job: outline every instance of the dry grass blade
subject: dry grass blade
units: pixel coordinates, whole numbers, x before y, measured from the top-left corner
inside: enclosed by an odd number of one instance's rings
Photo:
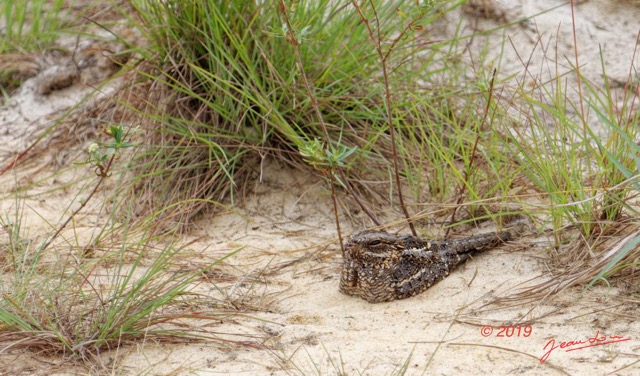
[[[527,357],[535,359],[536,361],[540,361],[538,357],[524,352],[504,347],[500,346],[480,344],[466,343],[459,343],[451,342],[453,343],[446,343],[451,346],[474,346],[483,347],[519,354],[523,355]],[[561,373],[565,375],[572,375],[560,367],[545,362],[544,365]]]
[[[617,281],[626,282],[629,286],[633,286],[638,278],[633,266],[640,255],[640,250],[637,246],[640,242],[640,233],[635,225],[626,225],[619,232],[627,235],[622,239],[618,232],[613,239],[601,241],[591,252],[585,248],[581,239],[574,241],[573,245],[567,247],[568,251],[561,254],[559,259],[554,260],[557,270],[555,275],[537,278],[520,284],[527,287],[514,286],[511,292],[492,300],[492,303],[501,303],[514,302],[542,304],[560,292],[574,286],[584,285],[586,290],[598,282],[604,282],[607,286],[611,286],[605,278],[617,272]],[[543,279],[544,281],[535,283],[535,279]],[[593,252],[597,252],[597,255],[588,255]],[[626,268],[626,273],[619,272]],[[610,250],[605,254],[604,249]]]

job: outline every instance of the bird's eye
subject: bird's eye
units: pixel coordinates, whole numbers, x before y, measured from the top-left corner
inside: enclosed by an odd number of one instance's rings
[[[373,240],[369,242],[369,246],[375,246],[381,244],[381,241],[379,240]]]

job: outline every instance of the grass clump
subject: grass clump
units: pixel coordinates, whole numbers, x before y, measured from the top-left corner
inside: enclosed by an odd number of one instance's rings
[[[535,85],[517,87],[518,109],[528,127],[505,127],[510,142],[511,152],[523,167],[523,172],[533,187],[544,195],[538,210],[540,216],[553,231],[554,241],[550,256],[558,273],[555,278],[525,291],[525,296],[537,298],[577,284],[588,288],[597,282],[609,283],[604,276],[618,276],[629,282],[633,280],[639,251],[635,246],[637,240],[637,223],[638,209],[634,202],[639,193],[637,180],[639,175],[638,147],[635,142],[638,136],[638,94],[633,81],[634,63],[630,67],[627,86],[621,91],[611,90],[605,65],[602,60],[603,86],[588,80],[575,65],[566,73],[561,72],[556,62],[554,77],[546,82],[525,68],[524,76],[535,78]],[[572,74],[579,83],[578,88],[585,87],[584,91],[572,92],[575,87],[566,83]],[[578,237],[573,233],[572,228],[578,229]]]
[[[98,190],[112,174],[123,148],[134,146],[126,141],[123,127],[112,125],[107,132],[112,141],[90,146],[86,167],[97,175],[94,186],[76,209],[57,225],[52,235],[39,242],[29,241],[23,224],[24,206],[17,198],[15,215],[1,217],[0,225],[7,235],[7,243],[2,245],[3,277],[0,281],[0,345],[0,353],[15,347],[25,347],[47,354],[59,355],[86,363],[102,364],[100,356],[106,351],[118,349],[123,344],[156,339],[172,342],[182,342],[198,340],[245,343],[235,335],[219,336],[214,330],[194,325],[203,321],[218,323],[225,317],[235,313],[212,307],[211,299],[196,292],[203,275],[237,250],[203,266],[183,268],[180,255],[185,253],[186,246],[180,246],[170,242],[156,251],[153,245],[158,239],[155,227],[133,229],[125,224],[117,223],[113,212],[88,241],[68,238],[60,245],[63,232],[79,219],[81,213],[97,195]],[[104,201],[99,212],[104,212],[107,206],[124,204],[116,197]]]
[[[366,121],[379,114],[374,108],[366,107],[367,102],[374,105],[375,92],[364,90],[371,75],[370,62],[374,56],[358,47],[358,37],[348,38],[351,33],[363,32],[356,20],[346,14],[345,8],[326,1],[298,3],[294,25],[305,32],[299,35],[304,66],[299,66],[283,28],[284,22],[277,5],[268,3],[260,4],[254,1],[235,1],[222,8],[211,2],[169,2],[163,3],[149,2],[146,23],[167,62],[161,82],[175,94],[165,117],[160,119],[158,127],[150,130],[151,148],[142,160],[152,160],[141,182],[156,197],[164,197],[173,202],[196,198],[217,201],[234,195],[232,184],[247,175],[259,157],[277,153],[286,161],[299,162],[298,150],[309,153],[317,139],[322,137],[308,94],[301,82],[302,68],[307,79],[313,83],[316,102],[321,104],[328,130],[335,135],[358,118]],[[204,203],[197,201],[178,214],[179,222],[185,222],[202,208]],[[167,26],[156,31],[150,26],[159,23]],[[312,43],[313,38],[321,39],[323,43]]]
[[[0,343],[6,344],[0,348],[0,353],[15,347],[24,347],[51,355],[59,355],[85,362],[100,363],[100,353],[118,348],[124,344],[147,340],[161,339],[171,342],[202,340],[236,341],[217,336],[214,332],[199,328],[189,323],[207,321],[218,322],[228,315],[221,311],[201,310],[205,300],[193,291],[201,274],[214,264],[200,270],[181,272],[175,268],[178,254],[185,250],[170,244],[152,256],[144,241],[130,243],[125,241],[120,249],[110,249],[103,257],[75,259],[70,255],[52,262],[51,256],[40,247],[16,247],[14,242],[10,252],[12,262],[4,267],[5,272],[12,272],[13,277],[1,284],[2,297],[0,301]],[[0,223],[6,229],[12,227],[18,232],[18,224],[4,220]],[[12,239],[20,236],[12,232]]]
[[[429,90],[428,83],[447,70],[434,67],[450,64],[454,41],[434,41],[429,38],[429,26],[447,12],[462,5],[460,1],[397,4],[390,2],[360,4],[313,1],[267,3],[239,0],[221,7],[213,2],[178,1],[138,2],[143,29],[148,31],[161,65],[153,75],[162,100],[150,100],[158,106],[145,133],[146,150],[134,161],[138,199],[145,212],[157,212],[156,206],[177,203],[164,217],[171,225],[183,226],[204,208],[219,204],[224,198],[234,201],[246,178],[257,172],[255,166],[270,158],[312,171],[352,197],[374,224],[379,224],[375,197],[399,206],[407,218],[420,209],[406,210],[410,204],[426,198],[457,202],[464,196],[474,200],[505,195],[517,170],[509,167],[491,135],[492,124],[485,106],[490,88],[473,92],[464,120],[453,118],[451,94],[464,96],[461,88]],[[498,176],[504,177],[498,185],[479,187],[475,182]],[[407,183],[412,196],[406,204],[402,198]],[[448,177],[456,176],[455,185]]]

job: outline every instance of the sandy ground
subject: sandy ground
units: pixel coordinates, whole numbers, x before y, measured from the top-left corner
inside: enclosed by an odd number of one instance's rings
[[[202,283],[199,288],[218,298],[245,309],[252,318],[239,324],[221,323],[220,331],[250,335],[266,346],[262,349],[201,343],[185,345],[146,343],[102,355],[105,360],[117,358],[112,364],[114,374],[195,375],[228,374],[257,375],[313,374],[376,375],[400,373],[410,374],[477,375],[483,374],[566,375],[637,374],[640,367],[638,305],[630,303],[627,293],[600,287],[584,292],[577,288],[565,290],[556,298],[542,304],[487,304],[497,297],[505,296],[532,279],[547,276],[545,248],[549,240],[528,236],[479,256],[421,295],[401,301],[373,304],[338,293],[338,285],[341,260],[328,190],[320,181],[269,161],[259,169],[262,178],[238,207],[199,220],[183,240],[197,239],[190,247],[197,258],[213,260],[239,247],[246,247],[223,266],[229,274],[254,276],[251,283],[242,280],[221,294],[213,284]],[[486,30],[527,16],[540,15],[509,28],[503,58],[497,66],[504,77],[516,72],[514,80],[541,80],[556,73],[548,61],[557,59],[562,73],[568,70],[573,46],[570,9],[563,1],[528,1],[512,5],[476,1],[477,6],[465,8],[466,31]],[[640,4],[630,1],[586,0],[577,6],[580,59],[583,73],[597,82],[603,80],[598,48],[601,44],[611,82],[625,82],[633,56],[640,15]],[[80,77],[61,87],[43,85],[44,73],[26,83],[0,112],[0,156],[4,157],[33,143],[33,137],[52,123],[57,115],[79,101],[87,92],[87,82]],[[45,358],[19,349],[0,354],[0,375],[84,374],[89,371],[60,359]],[[27,199],[26,223],[34,240],[51,230],[46,221],[55,223],[75,192],[58,191]],[[17,184],[34,179],[43,172],[26,169],[1,178],[3,197]],[[87,167],[65,166],[67,172],[39,185],[42,191],[81,176]],[[475,39],[470,51],[478,54],[485,46],[502,46],[503,38]],[[0,202],[2,216],[11,211],[15,202],[8,198]],[[346,232],[361,230],[363,225],[349,225],[345,218]],[[530,75],[523,74],[523,62],[529,60]],[[77,231],[91,231],[91,225],[79,226]],[[42,85],[52,90],[43,94]]]

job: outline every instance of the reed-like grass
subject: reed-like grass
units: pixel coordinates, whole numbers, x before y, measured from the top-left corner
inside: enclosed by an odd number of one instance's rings
[[[47,47],[59,36],[58,32],[65,26],[64,13],[65,5],[63,0],[45,1],[47,0],[2,0],[0,3],[0,16],[3,22],[2,37],[0,40],[0,55],[13,50],[27,51],[40,48]]]
[[[546,82],[536,78],[537,84],[530,87],[520,86],[516,88],[517,112],[528,126],[504,128],[510,140],[510,148],[528,181],[545,196],[536,205],[555,237],[554,250],[550,254],[554,264],[563,272],[551,280],[527,290],[525,295],[541,297],[576,284],[589,287],[598,281],[609,284],[604,277],[616,275],[633,279],[633,268],[637,267],[638,250],[632,246],[637,240],[630,234],[637,233],[638,208],[633,203],[638,195],[638,147],[636,143],[638,136],[638,93],[633,82],[634,62],[630,61],[627,85],[623,91],[611,90],[603,58],[601,67],[605,85],[599,85],[587,79],[575,65],[568,72],[561,72],[556,62],[554,78]],[[572,77],[579,82],[582,89],[575,93],[575,85],[567,85]],[[579,236],[567,244],[574,233],[569,228],[578,229]],[[525,68],[525,76],[537,77]]]

